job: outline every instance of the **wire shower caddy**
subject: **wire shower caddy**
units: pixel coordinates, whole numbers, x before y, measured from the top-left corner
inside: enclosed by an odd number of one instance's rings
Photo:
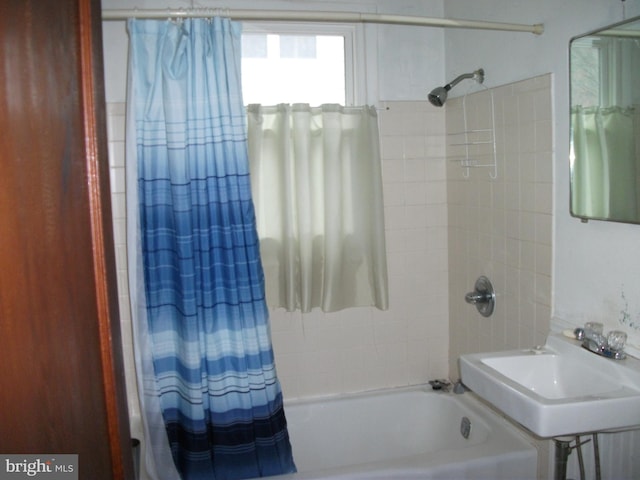
[[[463,121],[463,131],[450,133],[447,135],[455,140],[448,144],[455,149],[457,154],[450,157],[450,160],[459,162],[460,166],[464,168],[463,177],[468,179],[471,168],[489,168],[489,178],[496,179],[498,175],[497,170],[497,157],[495,127],[495,104],[493,91],[479,82],[477,83],[490,95],[491,113],[491,120],[490,125],[486,126],[481,125],[475,126],[470,126],[467,104],[467,98],[471,93],[480,94],[484,93],[482,90],[470,93],[468,89],[462,99]]]

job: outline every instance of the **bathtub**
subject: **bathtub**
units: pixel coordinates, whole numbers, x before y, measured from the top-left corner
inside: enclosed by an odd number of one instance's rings
[[[433,391],[430,386],[386,390],[370,393],[285,403],[289,432],[298,473],[276,477],[283,479],[436,479],[535,479],[537,472],[537,451],[520,431],[478,401],[471,393],[457,394]],[[470,427],[467,438],[461,433]]]

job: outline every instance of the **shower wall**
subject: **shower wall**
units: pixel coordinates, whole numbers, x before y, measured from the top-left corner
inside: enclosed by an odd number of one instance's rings
[[[349,392],[422,383],[434,378],[457,378],[457,357],[463,353],[529,346],[542,343],[549,328],[551,285],[552,156],[551,139],[551,75],[546,75],[492,89],[495,99],[498,179],[491,179],[487,168],[469,169],[469,178],[464,177],[465,170],[452,158],[445,160],[447,146],[456,136],[446,134],[462,130],[462,98],[449,98],[445,108],[435,108],[427,102],[382,102],[379,111],[383,164],[383,177],[390,291],[390,307],[388,312],[366,307],[328,314],[316,310],[310,314],[288,313],[280,309],[271,311],[272,335],[279,375],[286,398]],[[109,103],[108,120],[116,252],[128,382],[130,409],[136,417],[138,410],[130,334],[125,243],[124,103]],[[497,292],[497,306],[493,317],[484,318],[462,300],[480,274],[489,276]],[[486,93],[470,95],[467,100],[469,122],[482,125],[492,119]]]
[[[461,127],[462,98],[450,98],[445,108],[438,109],[425,102],[387,102],[381,105],[380,120],[391,299],[391,307],[387,313],[365,307],[332,314],[271,312],[273,340],[279,374],[286,398],[364,390],[421,383],[433,378],[457,378],[457,357],[463,353],[521,347],[542,343],[549,328],[550,302],[552,170],[551,125],[551,74],[495,88],[498,177],[493,181],[485,168],[470,169],[468,179],[448,146]],[[141,436],[132,346],[125,249],[124,103],[107,104],[114,232],[128,396],[132,436]],[[640,469],[630,453],[639,445],[637,432],[601,436],[602,469],[615,479]],[[498,294],[495,315],[484,319],[462,299],[481,273],[490,277]],[[486,123],[489,113],[486,99],[468,98],[470,120]],[[594,467],[590,448],[584,449],[588,472]],[[570,459],[571,473],[577,472],[575,454]]]
[[[383,161],[383,179],[390,296],[390,309],[386,311],[369,308],[348,309],[341,312],[328,314],[318,311],[307,314],[271,311],[273,339],[279,375],[286,398],[350,392],[423,383],[430,379],[448,377],[448,318],[446,176],[444,132],[444,111],[424,102],[397,102],[382,102],[378,107]]]
[[[126,242],[126,199],[125,174],[125,103],[107,103],[107,129],[110,171],[110,180],[115,252],[118,290],[119,298],[119,310],[122,333],[124,363],[129,412],[133,437],[142,438],[140,422],[140,411],[134,359],[130,304],[129,299]]]
[[[379,109],[383,166],[383,178],[390,295],[390,307],[387,312],[372,308],[357,308],[329,314],[317,310],[309,314],[288,313],[281,309],[271,311],[272,336],[278,371],[285,398],[352,392],[422,383],[434,378],[447,378],[449,341],[448,322],[447,227],[445,137],[445,110],[435,108],[427,102],[395,102],[381,102]],[[107,110],[114,231],[127,383],[134,435],[139,427],[139,410],[133,358],[126,263],[126,207],[124,147],[124,103],[109,103]]]
[[[466,154],[461,147],[452,145],[463,140],[458,133],[464,131],[463,96],[448,100],[446,105],[448,142],[447,177],[448,181],[450,350],[449,355],[451,378],[458,378],[457,359],[461,354],[532,346],[543,343],[550,327],[551,305],[553,151],[552,144],[552,75],[545,75],[493,88],[494,103],[497,177],[492,180],[490,167],[464,168],[459,161]],[[493,129],[490,93],[480,88],[474,88],[466,98],[467,129]],[[482,317],[473,306],[465,303],[464,294],[472,290],[479,275],[486,275],[493,284],[497,298],[495,311],[490,318]],[[470,156],[486,164],[494,161],[490,149],[481,148],[476,156],[472,145]],[[476,140],[487,140],[486,136]]]
[[[382,138],[387,245],[389,262],[391,308],[386,312],[364,308],[326,315],[318,311],[305,316],[272,310],[272,333],[278,369],[286,398],[353,391],[423,382],[431,378],[448,377],[448,313],[446,183],[446,167],[444,157],[444,110],[434,108],[425,101],[426,86],[444,82],[444,68],[432,68],[431,63],[442,64],[444,60],[444,29],[416,28],[388,25],[367,25],[363,30],[366,70],[358,73],[365,79],[367,103],[378,106]],[[124,22],[103,22],[105,72],[114,221],[118,275],[129,403],[135,435],[139,416],[132,348],[126,265],[125,231],[124,118],[126,91],[127,36]],[[392,2],[377,0],[352,0],[338,4],[330,0],[306,0],[296,7],[320,10],[346,10],[442,17],[442,1],[399,0]],[[233,8],[291,8],[289,0],[237,0]],[[186,0],[171,4],[161,0],[141,0],[137,8],[162,8],[192,3]],[[103,8],[132,8],[127,0],[103,0]],[[198,5],[228,7],[224,1],[205,0]]]

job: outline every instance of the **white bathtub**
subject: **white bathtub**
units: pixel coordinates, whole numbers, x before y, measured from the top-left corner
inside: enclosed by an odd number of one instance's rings
[[[536,479],[537,451],[513,426],[483,405],[469,393],[460,395],[432,391],[430,386],[396,389],[310,401],[285,402],[289,432],[298,473],[277,478],[296,479],[301,478],[386,479]],[[470,435],[465,439],[461,433],[461,423],[466,416],[471,422]]]

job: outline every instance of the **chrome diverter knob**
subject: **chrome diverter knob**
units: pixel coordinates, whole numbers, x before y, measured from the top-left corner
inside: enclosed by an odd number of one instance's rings
[[[484,316],[487,317],[491,316],[495,307],[495,293],[491,283],[488,278],[484,276],[480,276],[477,280],[474,287],[474,291],[470,292],[465,295],[465,300],[467,303],[475,305],[479,313]]]

